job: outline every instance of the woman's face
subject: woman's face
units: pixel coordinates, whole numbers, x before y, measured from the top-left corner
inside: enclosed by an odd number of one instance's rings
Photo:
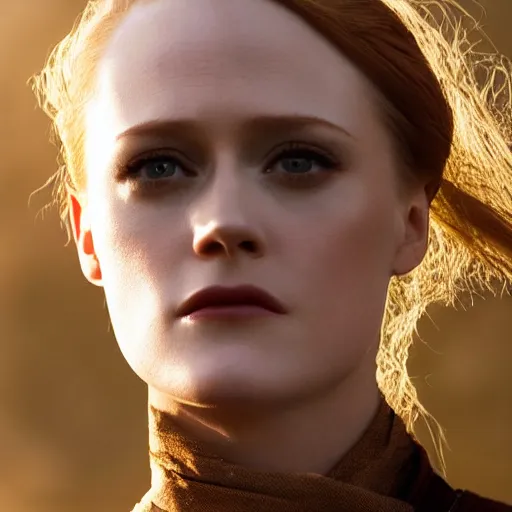
[[[134,6],[116,30],[98,66],[95,99],[87,106],[86,149],[87,186],[83,198],[73,198],[73,224],[83,270],[88,280],[104,288],[115,334],[127,362],[149,386],[178,400],[206,404],[235,400],[291,401],[336,387],[361,364],[365,355],[376,351],[389,278],[395,273],[406,273],[421,261],[425,245],[428,206],[423,193],[415,196],[401,192],[391,139],[379,116],[377,94],[355,67],[301,19],[274,2],[259,0],[157,1]],[[212,286],[232,287],[254,285],[274,296],[284,307],[284,313],[242,308],[188,317],[177,316],[179,305],[194,293]]]

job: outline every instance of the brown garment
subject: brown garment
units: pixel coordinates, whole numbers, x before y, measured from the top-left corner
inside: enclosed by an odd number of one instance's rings
[[[171,416],[150,408],[150,437],[152,480],[152,488],[132,512],[478,512],[512,512],[512,507],[479,497],[469,492],[455,491],[434,473],[425,451],[407,432],[403,423],[383,400],[375,419],[359,441],[326,476],[315,474],[294,474],[261,472],[233,465],[203,451],[173,424]]]

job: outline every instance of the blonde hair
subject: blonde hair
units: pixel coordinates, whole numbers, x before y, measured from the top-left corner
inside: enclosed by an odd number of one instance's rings
[[[409,61],[421,72],[427,87],[415,87],[416,103],[430,91],[425,105],[401,113],[402,120],[416,115],[416,121],[406,126],[414,133],[426,159],[430,142],[437,136],[442,146],[436,161],[441,167],[436,188],[438,192],[431,205],[430,244],[422,264],[410,274],[391,279],[377,362],[377,382],[388,403],[403,420],[411,433],[418,418],[422,416],[430,430],[434,426],[445,443],[443,430],[421,404],[407,370],[408,353],[420,318],[432,303],[454,305],[464,293],[502,292],[512,277],[512,157],[510,150],[512,122],[511,68],[508,61],[496,52],[487,54],[477,52],[469,42],[468,21],[474,30],[479,30],[477,23],[452,0],[272,0],[291,7],[324,34],[331,30],[331,38],[342,39],[338,23],[347,18],[347,5],[363,14],[373,12],[383,17],[382,6],[390,13],[388,37],[403,36],[402,49],[417,47],[422,55]],[[33,86],[42,108],[51,119],[59,150],[59,169],[46,184],[54,184],[54,202],[59,208],[62,222],[70,235],[68,189],[79,190],[85,184],[84,161],[84,108],[94,92],[95,67],[112,32],[130,7],[145,0],[91,0],[71,31],[52,52],[42,72],[33,79]],[[447,126],[440,128],[430,116],[429,136],[422,141],[422,119],[434,108],[440,109],[440,118]],[[433,439],[443,472],[442,443]],[[358,37],[363,38],[364,25],[358,16]],[[396,68],[387,73],[399,73],[401,61],[395,60]],[[381,23],[381,18],[374,18],[372,22]],[[411,138],[403,128],[402,135]]]

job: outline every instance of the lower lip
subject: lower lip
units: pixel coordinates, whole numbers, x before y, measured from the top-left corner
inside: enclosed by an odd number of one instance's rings
[[[277,314],[262,307],[248,305],[244,305],[242,306],[233,306],[209,307],[198,310],[183,318],[189,321],[204,320],[223,320],[246,319],[273,315]]]

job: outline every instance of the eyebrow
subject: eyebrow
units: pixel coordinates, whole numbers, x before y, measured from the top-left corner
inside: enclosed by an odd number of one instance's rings
[[[318,126],[339,132],[345,136],[354,139],[355,137],[343,127],[320,117],[297,115],[288,115],[286,116],[279,115],[275,116],[261,116],[252,118],[244,122],[240,130],[244,133],[250,133],[257,132],[261,133],[276,132],[283,132],[295,129],[298,130],[309,127]],[[131,137],[159,135],[176,133],[182,135],[186,134],[190,135],[201,131],[200,123],[195,119],[159,120],[157,119],[135,125],[125,130],[116,136],[116,141],[120,141],[121,139]]]

